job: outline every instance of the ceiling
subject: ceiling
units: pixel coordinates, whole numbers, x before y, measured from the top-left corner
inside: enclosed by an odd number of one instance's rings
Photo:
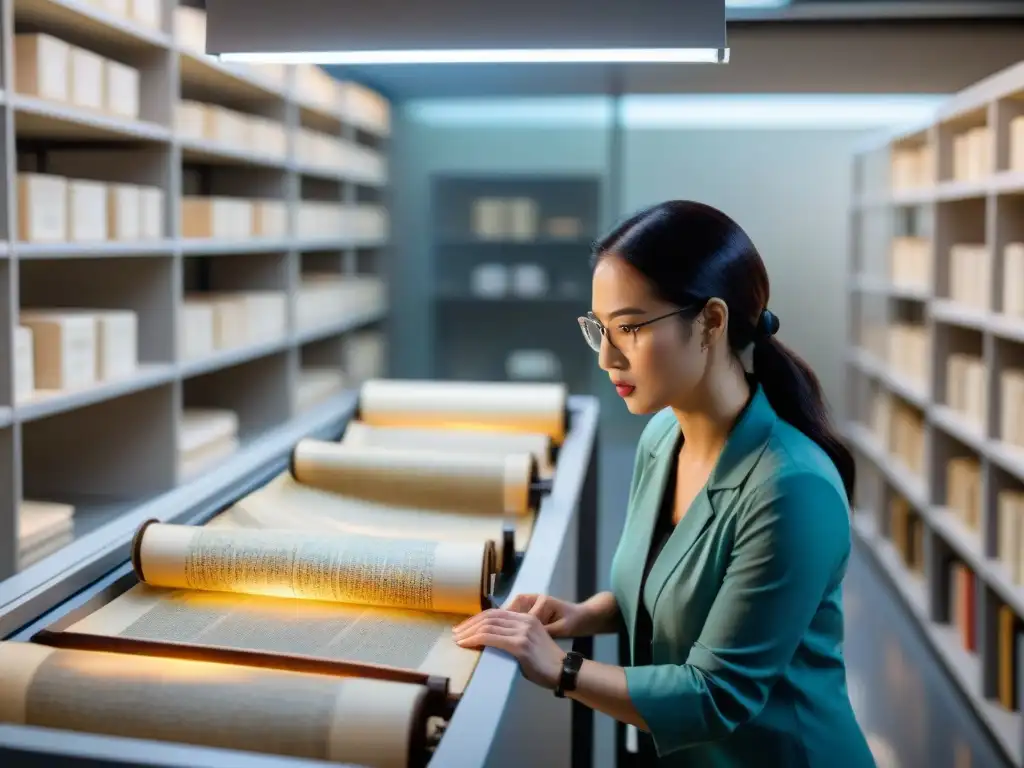
[[[722,67],[715,64],[652,64],[608,65],[562,64],[453,64],[328,67],[334,75],[367,83],[396,100],[421,97],[528,96],[622,93],[654,93],[677,89],[674,83],[702,76],[701,68]],[[1019,26],[1024,41],[1024,0],[767,0],[725,0],[728,40],[732,45],[733,67],[747,48],[729,34],[743,32],[744,39],[757,30],[791,28],[813,34],[814,27],[871,29],[915,23],[945,24],[962,29],[974,21]],[[379,34],[395,38],[396,43],[409,33],[409,28],[390,24],[404,0],[373,0],[355,5],[337,0],[291,0],[289,6],[306,4],[310,14],[287,14],[277,26],[259,22],[255,10],[263,5],[244,3],[246,12],[238,12],[240,0],[217,0],[205,3],[213,18],[210,6],[232,9],[221,16],[218,34],[244,46],[261,33],[290,50],[301,50],[281,40],[307,39],[304,35],[340,34],[347,28],[326,20],[341,9],[367,16],[367,22],[380,28]],[[540,19],[527,26],[529,38],[535,41],[576,29],[551,16],[570,16],[591,0],[568,0],[551,6],[544,0],[522,0],[512,5],[520,11],[496,26],[512,35],[524,34],[521,29],[512,29],[525,18]],[[634,26],[642,27],[636,5],[617,0],[592,0],[600,11],[604,27],[626,29],[620,15],[627,6]],[[680,23],[659,25],[654,17],[657,13],[678,14],[678,7],[667,0],[649,0],[645,22],[659,37]],[[462,9],[474,18],[480,6],[464,5],[482,0],[436,0],[454,12],[453,20],[469,24]],[[310,31],[287,20],[323,17],[324,23]],[[723,0],[673,0],[690,8]],[[523,14],[523,6],[549,9]],[[501,9],[508,4],[500,2],[483,5]],[[346,27],[358,31],[359,24]],[[414,24],[421,32],[426,26]]]

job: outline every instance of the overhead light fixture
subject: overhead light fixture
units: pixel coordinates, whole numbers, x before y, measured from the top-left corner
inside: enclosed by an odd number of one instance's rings
[[[770,9],[786,7],[790,4],[790,0],[725,0],[725,6],[729,9]]]
[[[728,48],[610,48],[570,49],[538,49],[392,50],[288,52],[248,52],[219,54],[220,60],[227,62],[338,65],[441,64],[571,63],[728,63],[730,53]]]
[[[349,66],[443,64],[479,64],[726,63],[729,57],[725,31],[725,0],[645,0],[639,3],[603,2],[595,6],[592,0],[436,0],[412,4],[407,0],[207,0],[207,52],[225,61],[296,63]]]

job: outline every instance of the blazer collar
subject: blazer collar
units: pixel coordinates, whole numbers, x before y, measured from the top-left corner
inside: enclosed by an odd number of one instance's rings
[[[735,488],[742,484],[762,454],[778,419],[760,384],[756,384],[750,401],[741,413],[729,436],[707,483],[707,491],[712,491]],[[650,447],[648,458],[654,469],[653,486],[663,486],[667,477],[667,470],[673,463],[673,450],[679,448],[681,436],[678,429],[673,429]]]
[[[778,418],[760,384],[758,384],[749,403],[738,419],[709,478],[707,486],[709,491],[736,488],[744,482],[763,452],[772,433]]]
[[[747,478],[766,447],[778,417],[758,384],[751,399],[734,426],[704,489],[699,492],[690,508],[668,538],[663,549],[652,565],[644,590],[638,596],[639,601],[647,596],[653,618],[660,597],[669,577],[681,560],[689,553],[716,515],[713,492],[739,487]],[[681,435],[675,428],[655,448],[649,481],[651,492],[649,512],[638,527],[646,560],[657,515],[666,489]]]

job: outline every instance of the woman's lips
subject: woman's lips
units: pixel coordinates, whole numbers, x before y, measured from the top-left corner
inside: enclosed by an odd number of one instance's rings
[[[636,386],[622,383],[616,383],[615,386],[617,393],[622,397],[627,397],[633,393]]]

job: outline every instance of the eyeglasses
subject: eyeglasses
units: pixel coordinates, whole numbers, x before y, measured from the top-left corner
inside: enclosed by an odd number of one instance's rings
[[[579,317],[578,321],[586,342],[596,352],[600,352],[602,339],[607,336],[611,345],[621,352],[629,351],[635,344],[637,331],[644,327],[670,317],[686,314],[696,315],[705,304],[701,303],[688,306],[639,323],[614,325],[610,328],[605,327],[590,311],[586,316]]]

